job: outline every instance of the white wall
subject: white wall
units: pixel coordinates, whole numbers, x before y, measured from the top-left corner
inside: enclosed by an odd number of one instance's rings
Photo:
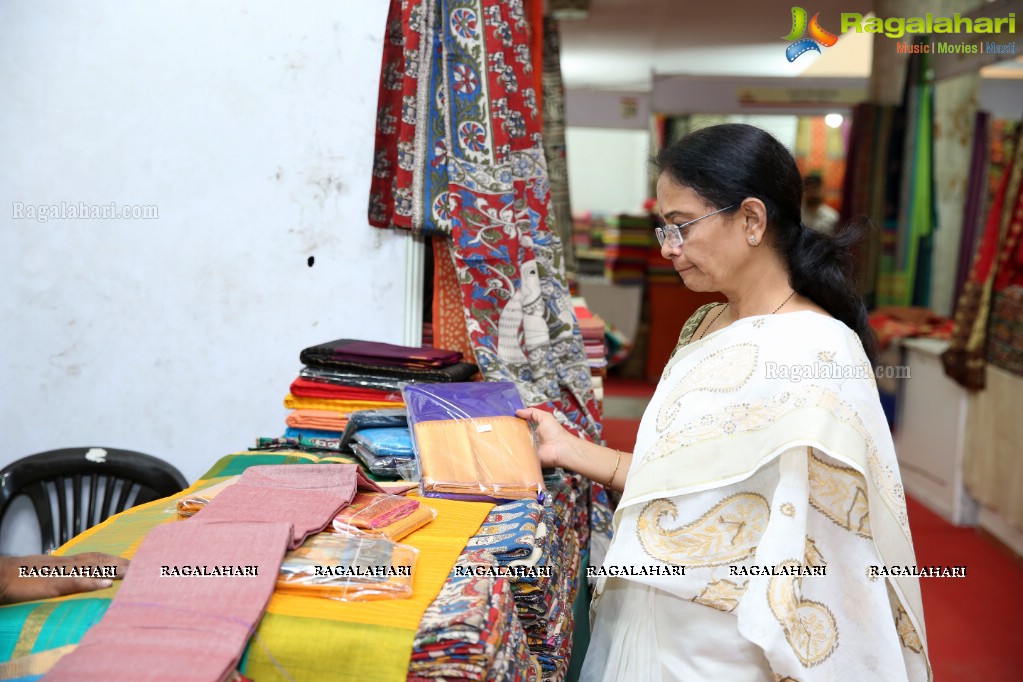
[[[650,133],[646,130],[576,127],[569,125],[566,129],[566,148],[570,192],[574,214],[589,211],[606,214],[641,211],[643,202],[648,198],[647,180],[650,157]]]
[[[282,3],[246,0],[127,3],[104,0],[81,3],[8,0],[0,5],[0,337],[0,467],[23,455],[60,446],[99,445],[137,449],[169,459],[192,481],[222,455],[248,447],[259,435],[280,435],[285,427],[282,400],[300,365],[297,354],[305,346],[347,336],[401,343],[420,334],[405,318],[407,235],[370,229],[366,219],[381,47],[388,1]],[[156,220],[15,219],[16,205],[60,204],[155,205]],[[2,551],[21,527],[5,526]]]

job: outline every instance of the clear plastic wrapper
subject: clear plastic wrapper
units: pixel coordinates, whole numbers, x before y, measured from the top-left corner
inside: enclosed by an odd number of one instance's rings
[[[448,496],[458,498],[491,500],[542,499],[544,486],[534,435],[527,421],[514,415],[523,405],[515,386],[512,382],[471,382],[461,383],[406,385],[402,391],[413,435],[413,441],[421,473],[421,492],[426,496]]]
[[[344,534],[383,537],[396,541],[431,522],[436,516],[436,511],[419,503],[418,500],[401,496],[366,492],[359,492],[351,504],[339,513],[332,522],[332,531]]]
[[[358,491],[350,504],[343,509],[335,518],[335,522],[339,521],[351,526],[362,529],[376,529],[390,524],[399,519],[406,517],[418,508],[420,504],[417,500],[411,498],[383,493]]]
[[[411,433],[407,427],[388,427],[384,428],[370,428],[357,431],[352,440],[360,444],[374,454],[380,456],[403,457],[409,458],[414,456]]]
[[[330,533],[320,533],[310,537],[297,549],[287,552],[282,562],[276,590],[282,592],[335,599],[343,601],[365,601],[407,598],[411,596],[418,550],[410,546],[396,543],[384,538],[358,536]]]
[[[351,441],[356,433],[362,430],[373,428],[408,427],[407,413],[404,407],[401,408],[391,408],[355,411],[350,414],[344,431],[341,436],[340,445],[341,449],[348,449]]]
[[[229,486],[237,482],[239,476],[232,476],[232,477],[214,485],[185,495],[177,499],[176,503],[177,513],[183,517],[189,517],[201,510],[220,492]]]
[[[386,376],[376,376],[363,372],[327,369],[305,366],[300,371],[298,376],[312,380],[344,385],[395,391],[399,390],[404,380],[399,378]]]
[[[379,476],[412,481],[419,481],[419,467],[415,457],[385,457],[377,456],[360,444],[352,442],[351,447],[352,451],[365,465],[370,471]]]

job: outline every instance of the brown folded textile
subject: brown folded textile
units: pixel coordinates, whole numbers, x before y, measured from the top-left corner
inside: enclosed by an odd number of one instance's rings
[[[424,421],[413,425],[421,468],[424,493],[485,495],[501,499],[534,499],[543,488],[543,478],[528,422],[512,415],[463,419]]]

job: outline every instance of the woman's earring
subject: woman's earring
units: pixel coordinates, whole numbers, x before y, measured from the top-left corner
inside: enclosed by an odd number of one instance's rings
[[[757,241],[755,236],[752,235],[749,237],[749,241],[752,246],[756,246],[757,245]]]

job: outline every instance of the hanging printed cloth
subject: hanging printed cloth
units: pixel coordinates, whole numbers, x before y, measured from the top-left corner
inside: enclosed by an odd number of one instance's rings
[[[564,104],[564,90],[561,71],[560,54],[560,32],[558,20],[551,17],[545,17],[542,26],[542,73],[542,115],[544,147],[549,175],[552,212],[556,218],[555,224],[563,246],[566,272],[571,275],[578,270],[572,236],[573,228],[569,190]]]
[[[985,388],[985,356],[989,324],[994,294],[1014,284],[1023,284],[1023,145],[1017,137],[1014,158],[989,211],[985,229],[969,275],[957,304],[954,317],[955,325],[950,347],[942,356],[946,374],[968,389],[979,390]]]
[[[407,228],[445,240],[457,274],[470,344],[477,364],[486,380],[514,381],[525,403],[551,411],[568,427],[590,440],[600,442],[600,423],[585,353],[566,280],[563,245],[553,227],[550,205],[550,186],[544,153],[528,26],[522,0],[392,0],[385,44],[379,103],[377,146],[370,204],[370,221],[374,226]]]
[[[926,54],[913,54],[910,60],[903,106],[906,113],[906,124],[903,157],[906,164],[901,170],[901,185],[898,189],[898,216],[896,230],[885,229],[878,287],[878,305],[912,305],[925,307],[929,304],[930,280],[931,241],[936,216],[933,187],[933,87]]]
[[[370,220],[373,225],[405,227],[427,234],[451,234],[450,255],[457,271],[470,340],[477,362],[487,380],[514,380],[528,405],[546,405],[579,432],[599,441],[599,425],[582,341],[565,278],[562,243],[551,227],[549,183],[543,149],[528,28],[522,1],[470,0],[392,0],[384,51]]]

